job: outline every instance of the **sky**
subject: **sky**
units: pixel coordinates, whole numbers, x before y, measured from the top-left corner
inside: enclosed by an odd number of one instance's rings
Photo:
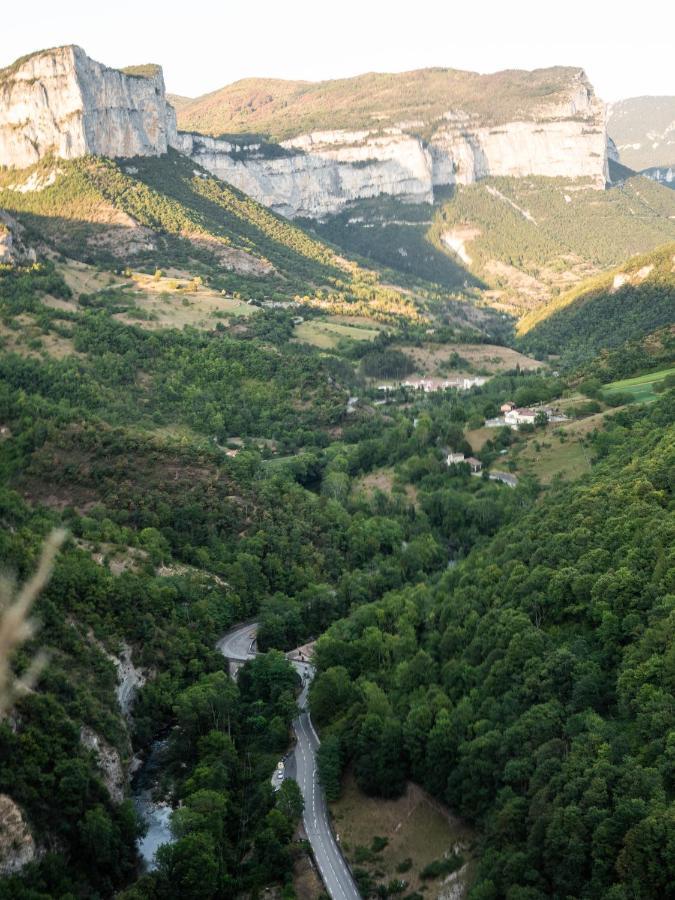
[[[30,51],[70,43],[80,44],[90,56],[112,67],[156,61],[163,66],[168,92],[194,97],[242,78],[260,76],[313,80],[350,76],[370,71],[395,72],[437,65],[488,73],[506,68],[528,69],[553,65],[583,66],[601,98],[607,102],[647,94],[675,94],[675,58],[670,20],[670,4],[662,0],[652,0],[644,17],[634,2],[622,12],[624,0],[559,0],[553,3],[542,0],[483,0],[479,2],[371,0],[204,0],[198,3],[148,0],[117,0],[100,4],[89,0],[33,0],[27,7],[20,3],[5,4],[0,25],[0,68]]]

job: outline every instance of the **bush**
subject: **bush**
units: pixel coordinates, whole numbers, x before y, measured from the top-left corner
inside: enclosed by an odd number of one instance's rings
[[[424,880],[436,879],[455,872],[463,866],[464,860],[461,855],[454,853],[440,860],[435,860],[424,867],[420,873],[420,877]]]
[[[634,402],[635,396],[629,392],[624,392],[618,391],[603,395],[602,399],[609,407],[617,407]]]
[[[379,853],[383,851],[389,843],[388,838],[379,836],[375,836],[372,841],[371,845],[371,849],[373,853]]]

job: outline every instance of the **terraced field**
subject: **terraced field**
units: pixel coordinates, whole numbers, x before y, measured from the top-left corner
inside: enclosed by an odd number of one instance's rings
[[[654,387],[666,378],[667,376],[675,374],[675,366],[652,373],[649,373],[632,378],[618,381],[606,385],[604,389],[605,394],[610,395],[613,393],[630,393],[636,402],[649,402],[655,400],[657,395],[654,391]]]

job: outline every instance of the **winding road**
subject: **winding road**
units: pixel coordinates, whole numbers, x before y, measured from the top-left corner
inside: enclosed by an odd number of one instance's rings
[[[318,776],[316,754],[320,742],[312,724],[307,705],[308,690],[315,671],[309,663],[291,660],[303,682],[303,689],[297,701],[301,712],[293,722],[296,745],[288,766],[289,772],[294,772],[304,800],[303,824],[324,884],[328,893],[333,900],[360,900],[360,894],[330,826],[327,804]],[[234,670],[257,653],[256,645],[257,623],[241,624],[229,632],[217,643],[217,648],[229,661]]]

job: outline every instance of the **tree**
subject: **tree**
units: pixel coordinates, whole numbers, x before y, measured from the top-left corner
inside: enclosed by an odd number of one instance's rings
[[[339,798],[341,791],[342,759],[341,743],[339,737],[335,735],[329,735],[322,741],[317,754],[319,777],[327,798],[331,803]]]
[[[208,900],[217,896],[219,877],[218,863],[215,845],[212,835],[200,831],[186,835],[173,843],[161,845],[156,855],[160,893],[161,898],[187,898],[187,900]]]

